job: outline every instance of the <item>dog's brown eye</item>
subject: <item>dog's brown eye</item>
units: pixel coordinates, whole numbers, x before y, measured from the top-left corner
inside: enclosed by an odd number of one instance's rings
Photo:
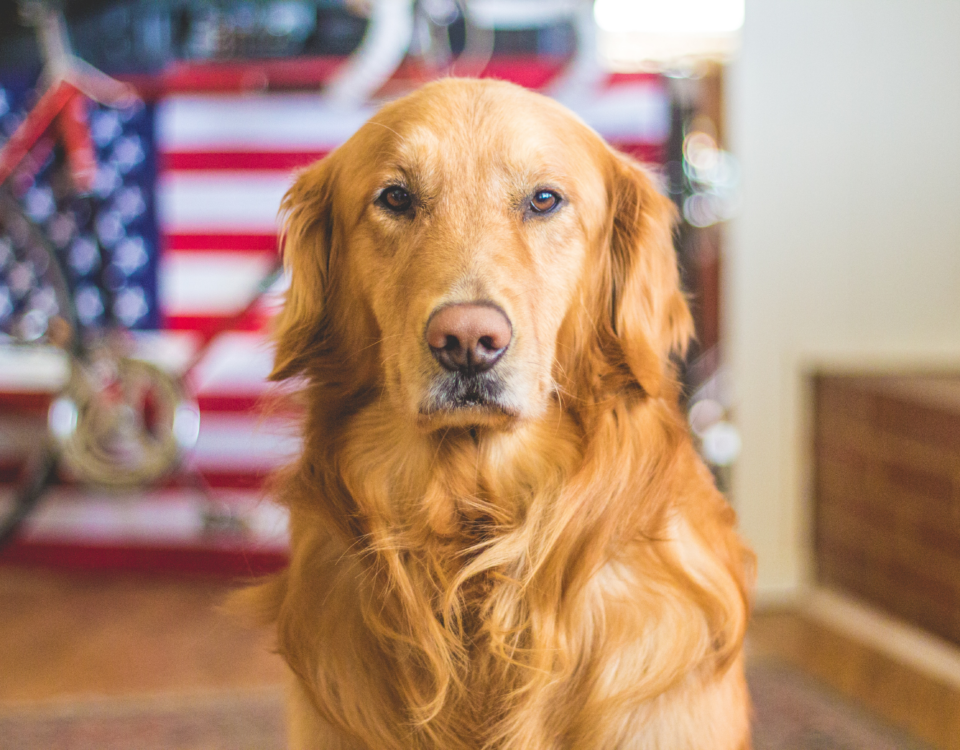
[[[396,213],[402,213],[408,210],[412,204],[412,198],[408,191],[401,187],[397,186],[393,186],[388,188],[382,192],[378,200],[378,203],[389,210]]]
[[[545,214],[555,209],[559,204],[561,200],[560,196],[555,192],[547,190],[542,190],[535,193],[531,199],[530,206],[533,212],[539,214]]]

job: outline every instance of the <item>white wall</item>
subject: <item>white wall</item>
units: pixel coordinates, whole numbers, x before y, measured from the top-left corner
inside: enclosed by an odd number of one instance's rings
[[[730,227],[725,281],[727,353],[736,384],[744,449],[734,477],[734,498],[744,532],[760,556],[760,596],[791,592],[809,576],[808,374],[817,370],[960,368],[960,0],[752,0],[747,3],[743,51],[730,71],[728,104],[732,147],[743,166],[743,204],[740,218]]]

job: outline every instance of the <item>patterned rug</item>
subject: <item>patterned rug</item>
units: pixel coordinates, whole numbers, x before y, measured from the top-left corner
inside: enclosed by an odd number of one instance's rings
[[[889,726],[821,684],[797,670],[772,661],[752,664],[746,671],[754,704],[754,750],[932,750],[928,746]]]
[[[285,743],[283,720],[283,691],[278,688],[254,691],[133,699],[102,699],[43,704],[17,710],[9,706],[0,706],[0,750],[283,750]]]
[[[279,688],[253,691],[153,698],[76,701],[17,707],[0,705],[0,749],[5,750],[216,750],[280,750],[284,749],[283,698]],[[797,671],[775,663],[752,664],[748,674],[755,705],[754,750],[930,750],[923,745],[887,726]]]

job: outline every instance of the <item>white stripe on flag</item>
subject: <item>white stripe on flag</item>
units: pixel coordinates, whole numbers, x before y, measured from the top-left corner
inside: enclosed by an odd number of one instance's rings
[[[272,471],[295,456],[301,445],[296,425],[291,419],[283,417],[263,418],[255,414],[236,414],[205,412],[201,414],[200,432],[196,445],[191,454],[191,460],[199,469],[207,471],[221,470],[248,473]]]
[[[197,394],[219,394],[223,395],[244,394],[259,395],[268,388],[267,378],[272,369],[273,359],[273,346],[265,332],[228,332],[220,335],[214,340],[193,374]]]
[[[159,223],[165,233],[190,232],[219,232],[230,233],[245,232],[268,233],[277,231],[277,215],[283,195],[292,183],[292,173],[283,171],[263,172],[168,172],[160,177],[157,187],[157,206]]]
[[[586,122],[606,139],[622,143],[657,144],[665,142],[669,136],[671,122],[670,99],[664,87],[659,81],[621,84],[578,102],[573,102],[573,108]]]
[[[239,97],[215,96],[181,96],[167,99],[157,107],[157,141],[160,151],[329,151],[343,143],[368,119],[376,112],[376,108],[344,109],[335,107],[312,95],[265,94]],[[670,123],[670,98],[665,86],[659,79],[611,84],[580,100],[568,102],[571,108],[606,138],[641,143],[661,143],[668,138]]]
[[[165,100],[158,105],[156,123],[157,141],[160,151],[220,151],[241,150],[264,151],[331,150],[345,141],[368,119],[375,113],[376,108],[348,109],[332,106],[318,95],[304,94],[265,94],[246,96],[177,96]]]
[[[81,493],[68,489],[53,489],[27,521],[24,537],[28,541],[41,542],[68,541],[88,543],[198,544],[208,540],[207,517],[214,508],[207,497],[177,489],[148,494],[134,493],[129,495]],[[288,513],[281,507],[264,501],[262,492],[236,491],[216,493],[217,509],[228,510],[242,519],[249,535],[243,540],[244,544],[263,549],[282,551],[287,547]]]
[[[202,253],[170,252],[161,257],[158,282],[161,305],[166,315],[227,316],[241,311],[255,295],[258,285],[273,267],[274,259],[269,256],[240,254],[228,252],[206,252]]]
[[[201,471],[215,471],[244,474],[267,473],[289,461],[297,454],[301,444],[295,421],[289,417],[275,417],[268,419],[259,416],[254,412],[241,414],[202,411],[199,436],[196,444],[187,457],[189,463]],[[13,460],[21,458],[36,451],[46,436],[46,422],[40,417],[32,419],[5,416],[0,416],[0,460]]]
[[[61,349],[51,346],[0,346],[0,391],[5,393],[52,392],[58,391],[66,384],[70,370],[69,358]]]

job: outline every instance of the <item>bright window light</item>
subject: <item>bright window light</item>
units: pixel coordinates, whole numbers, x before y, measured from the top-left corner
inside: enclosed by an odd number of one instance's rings
[[[607,32],[634,32],[654,34],[685,34],[716,35],[734,33],[743,25],[745,0],[596,0],[593,13],[598,26]]]

